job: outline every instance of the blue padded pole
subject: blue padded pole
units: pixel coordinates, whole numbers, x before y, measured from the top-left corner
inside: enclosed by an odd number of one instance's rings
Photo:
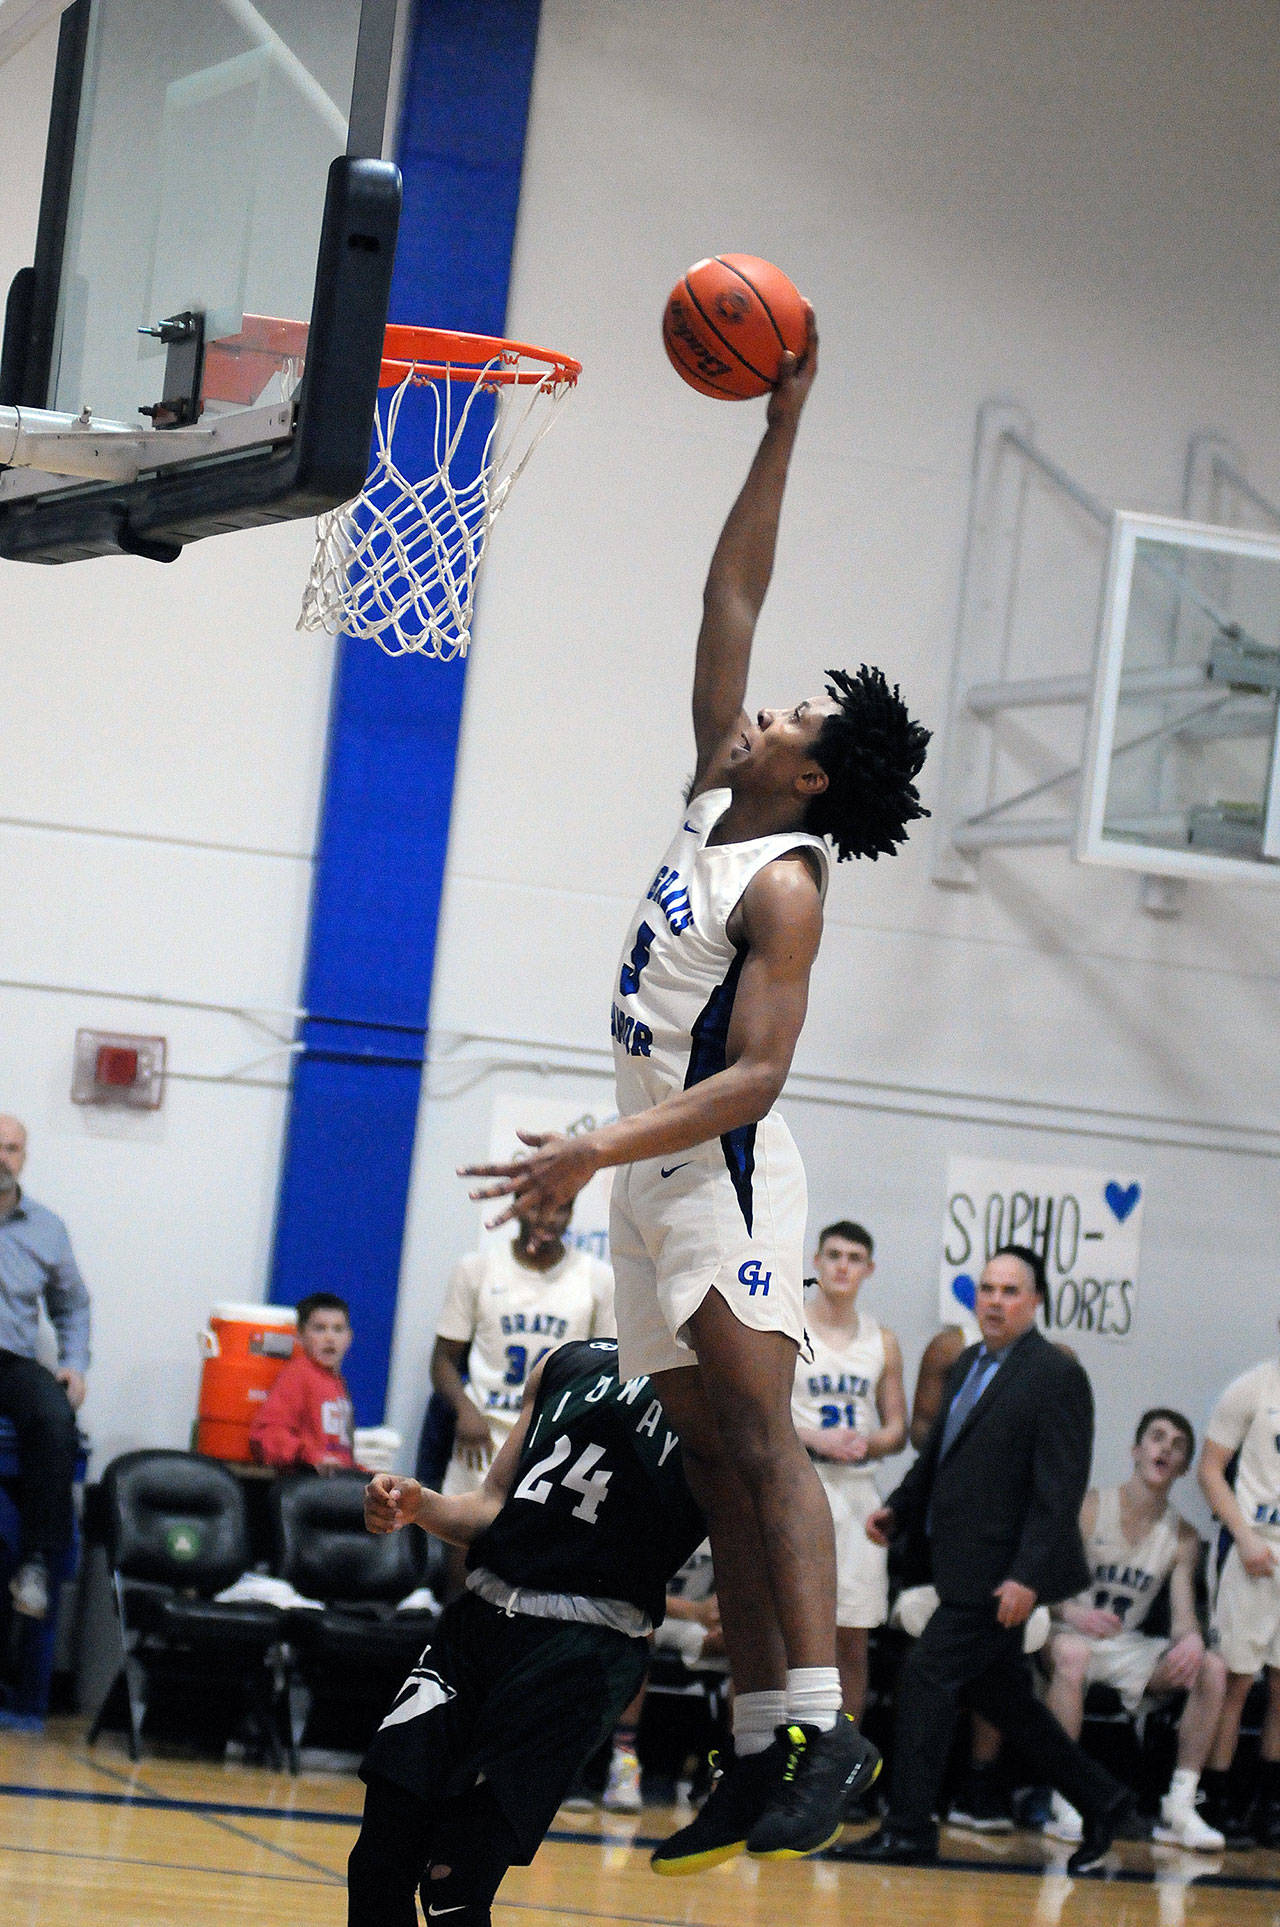
[[[270,1281],[271,1302],[292,1303],[314,1289],[337,1291],[349,1301],[356,1340],[345,1367],[359,1424],[378,1423],[384,1410],[465,679],[465,663],[388,658],[373,644],[343,640],[337,656],[303,998],[308,1013],[290,1095]],[[405,183],[390,309],[391,320],[500,335],[504,329],[540,0],[422,0],[416,11],[398,158]],[[397,452],[410,475],[426,464],[433,413],[406,407],[397,430]],[[477,464],[487,420],[476,420],[460,458]]]

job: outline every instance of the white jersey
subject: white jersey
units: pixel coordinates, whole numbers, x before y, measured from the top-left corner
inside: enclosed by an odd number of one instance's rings
[[[856,1329],[839,1344],[811,1327],[807,1328],[812,1361],[797,1360],[792,1402],[793,1424],[815,1430],[847,1429],[867,1435],[880,1425],[875,1394],[886,1365],[883,1329],[868,1313],[858,1311]]]
[[[1235,1481],[1235,1494],[1245,1519],[1253,1529],[1265,1533],[1280,1533],[1280,1361],[1266,1360],[1231,1383],[1212,1412],[1206,1436],[1232,1454],[1240,1452]]]
[[[723,1069],[737,981],[747,952],[730,942],[726,924],[752,879],[766,864],[794,850],[812,850],[817,858],[824,895],[829,869],[823,840],[803,831],[710,846],[706,840],[731,803],[732,791],[720,788],[704,792],[686,807],[679,829],[630,924],[615,984],[611,1019],[619,1112],[635,1114]]]
[[[555,1266],[540,1272],[518,1263],[508,1242],[463,1256],[452,1275],[435,1332],[438,1337],[469,1344],[467,1394],[492,1423],[500,1443],[519,1417],[525,1383],[538,1361],[556,1346],[575,1340],[615,1336],[612,1271],[589,1253],[570,1247]]]
[[[1099,1489],[1095,1525],[1084,1547],[1092,1576],[1089,1588],[1077,1597],[1080,1605],[1113,1612],[1122,1622],[1125,1633],[1134,1632],[1142,1623],[1175,1562],[1179,1550],[1180,1514],[1168,1503],[1138,1544],[1130,1543],[1122,1530],[1119,1487]]]

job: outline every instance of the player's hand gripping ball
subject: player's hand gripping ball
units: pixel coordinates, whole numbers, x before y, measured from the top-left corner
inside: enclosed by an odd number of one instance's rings
[[[670,360],[684,380],[701,393],[723,399],[746,399],[764,394],[776,384],[784,351],[800,356],[806,345],[806,315],[802,296],[784,273],[767,261],[745,254],[725,254],[698,261],[682,276],[668,298],[662,324],[663,342]]]

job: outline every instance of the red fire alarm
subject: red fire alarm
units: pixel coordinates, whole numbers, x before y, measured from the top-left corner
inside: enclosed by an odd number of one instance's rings
[[[150,1109],[158,1108],[162,1100],[166,1045],[164,1037],[147,1037],[82,1030],[76,1032],[72,1096],[76,1103]]]
[[[131,1087],[137,1080],[139,1064],[139,1053],[136,1048],[113,1045],[100,1045],[97,1051],[95,1065],[95,1081],[100,1085],[116,1087]]]

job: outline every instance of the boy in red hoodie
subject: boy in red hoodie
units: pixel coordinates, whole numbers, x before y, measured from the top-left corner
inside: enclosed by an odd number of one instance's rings
[[[257,1461],[281,1469],[309,1466],[323,1475],[354,1467],[351,1400],[339,1369],[353,1338],[346,1301],[331,1292],[316,1292],[298,1303],[298,1347],[285,1365],[250,1429],[250,1447]]]

